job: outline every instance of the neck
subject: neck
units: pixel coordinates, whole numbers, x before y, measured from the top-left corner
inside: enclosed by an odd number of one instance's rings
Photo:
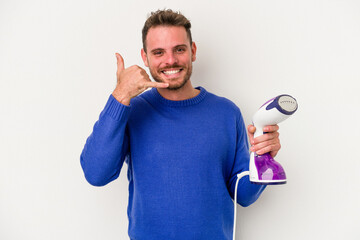
[[[178,101],[185,100],[192,98],[196,96],[200,93],[200,90],[193,88],[193,87],[190,80],[188,80],[186,84],[182,87],[180,89],[174,90],[165,89],[159,88],[157,89],[160,95],[166,99],[174,101]]]

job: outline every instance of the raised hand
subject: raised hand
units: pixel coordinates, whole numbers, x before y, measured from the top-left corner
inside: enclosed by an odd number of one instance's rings
[[[167,88],[169,84],[165,83],[152,82],[149,77],[149,76],[144,69],[136,65],[130,66],[132,67],[125,68],[124,63],[122,56],[118,53],[116,53],[117,63],[117,84],[115,89],[112,94],[116,100],[125,105],[130,105],[130,100],[144,91],[148,88],[152,87],[159,88]]]

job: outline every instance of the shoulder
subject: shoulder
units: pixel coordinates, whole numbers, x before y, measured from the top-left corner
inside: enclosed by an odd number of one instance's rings
[[[156,101],[153,100],[153,94],[150,89],[131,99],[130,104],[130,117],[129,121],[135,121],[139,120],[144,119],[144,115],[148,117],[154,114],[156,107]]]
[[[145,111],[150,107],[151,109],[151,100],[153,97],[151,91],[150,91],[151,89],[148,90],[135,97],[131,99],[130,104],[132,113],[134,111]]]
[[[219,96],[213,93],[209,92],[207,92],[207,97],[208,103],[209,105],[214,107],[225,112],[228,112],[237,115],[241,115],[240,109],[234,102],[229,99],[225,97]]]
[[[135,97],[131,99],[131,105],[136,105],[144,103],[145,99],[147,99],[149,97],[150,91],[152,89],[148,89],[150,90],[147,90]]]

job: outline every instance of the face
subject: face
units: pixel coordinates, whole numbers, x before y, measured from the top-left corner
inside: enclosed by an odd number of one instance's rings
[[[169,83],[168,89],[173,90],[179,89],[185,85],[190,78],[192,71],[192,63],[196,58],[196,47],[195,42],[191,44],[184,27],[172,26],[157,26],[149,29],[146,39],[147,54],[142,48],[141,53],[145,66],[149,67],[151,74],[155,81]]]

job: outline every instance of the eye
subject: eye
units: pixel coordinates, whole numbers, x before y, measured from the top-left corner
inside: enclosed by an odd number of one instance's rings
[[[163,54],[163,51],[157,50],[158,51],[154,51],[153,54],[154,55],[159,56]]]
[[[181,53],[185,52],[186,49],[182,47],[178,48],[176,50],[177,53]]]

